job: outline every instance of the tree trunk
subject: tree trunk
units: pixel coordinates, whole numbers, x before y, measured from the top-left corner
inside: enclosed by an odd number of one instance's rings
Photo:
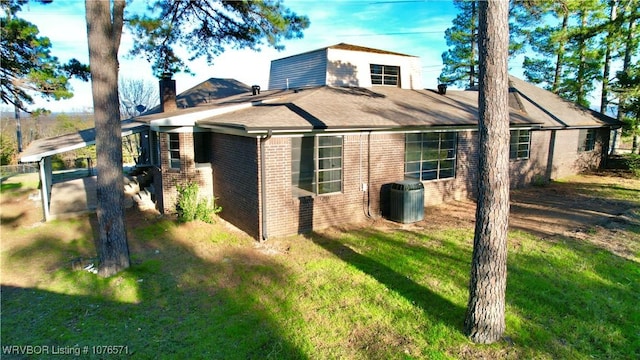
[[[99,274],[106,277],[130,266],[129,253],[124,218],[124,191],[121,128],[119,117],[118,79],[118,64],[117,55],[122,27],[122,11],[124,7],[124,0],[116,0],[114,4],[113,23],[109,1],[86,0],[86,14],[90,65],[91,71],[95,126],[96,126],[97,178],[97,205],[98,237],[96,244],[99,261]]]
[[[605,115],[609,102],[610,74],[614,37],[613,32],[618,31],[610,28],[607,35],[606,44],[605,60],[604,65],[601,98],[600,112]],[[618,145],[619,137],[621,133],[620,129],[613,130],[613,134],[609,155],[615,155]],[[618,0],[610,1],[610,22],[614,24],[617,17],[617,12]]]
[[[600,112],[605,115],[608,104],[609,100],[608,101],[609,85],[610,69],[612,58],[614,36],[612,33],[616,30],[610,28],[606,37],[605,41],[606,47],[603,74]],[[617,0],[610,2],[610,16],[609,21],[614,24],[617,17]]]
[[[631,63],[632,55],[636,52],[636,47],[634,41],[635,32],[636,26],[636,18],[632,16],[629,19],[627,36],[625,44],[625,49],[622,67],[622,72],[628,73]],[[618,105],[617,120],[621,121],[624,119],[625,115],[624,109],[626,101],[625,96],[620,96]]]
[[[476,65],[475,63],[476,49],[477,48],[476,41],[475,27],[476,11],[477,2],[474,0],[472,3],[471,28],[471,50],[470,65],[469,88],[472,89],[475,87],[476,83],[475,67]]]
[[[562,35],[562,39],[558,46],[558,50],[556,58],[556,64],[554,74],[554,79],[551,91],[556,94],[560,93],[559,92],[559,88],[562,75],[562,69],[564,61],[564,57],[566,40],[566,36],[568,25],[569,14],[568,13],[568,9],[566,9],[566,5],[562,4],[564,13],[563,14],[563,19],[561,31]]]
[[[587,95],[584,90],[585,86],[585,82],[587,63],[586,55],[587,47],[586,39],[584,37],[580,37],[578,48],[578,52],[580,59],[577,72],[576,81],[577,82],[576,97],[577,98],[576,102],[581,105],[585,105],[587,102]],[[581,10],[580,13],[581,22],[581,26],[580,31],[587,27],[587,10]]]
[[[507,266],[507,238],[509,207],[509,140],[508,81],[507,65],[509,36],[508,23],[508,10],[509,2],[498,0],[480,1],[479,52],[480,65],[479,80],[480,87],[479,98],[479,159],[478,198],[469,298],[465,322],[465,333],[475,343],[491,343],[500,339],[505,329],[505,299]]]

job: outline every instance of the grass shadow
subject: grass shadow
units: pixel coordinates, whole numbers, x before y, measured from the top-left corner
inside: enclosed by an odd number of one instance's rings
[[[459,305],[411,279],[409,274],[398,272],[380,261],[356,251],[345,242],[340,239],[324,234],[315,232],[307,235],[309,239],[347,263],[372,277],[389,289],[396,292],[419,307],[435,322],[440,322],[453,329],[461,335],[461,331],[464,319],[465,308]],[[365,236],[374,236],[376,241],[385,241],[393,243],[381,233],[376,232],[372,234],[361,234]]]
[[[95,252],[90,235],[70,242],[43,235],[30,244],[3,255],[3,270],[21,265],[45,267],[40,273],[49,274],[49,281],[35,288],[22,288],[2,282],[2,345],[39,345],[53,347],[89,347],[106,345],[127,346],[128,356],[109,355],[108,358],[189,358],[193,357],[235,359],[303,359],[307,357],[282,329],[279,314],[295,314],[295,308],[282,289],[286,289],[289,278],[288,270],[272,258],[231,246],[214,255],[204,253],[209,234],[197,234],[184,231],[177,224],[163,220],[156,223],[140,219],[141,228],[131,228],[132,267],[110,278],[104,279],[84,270],[72,270],[72,262],[79,257],[86,258]],[[84,217],[85,234],[91,234],[89,217]],[[49,358],[50,354],[32,355],[28,358]],[[24,354],[15,355],[2,358],[25,358]],[[89,353],[90,357],[100,358],[105,355]],[[150,227],[155,228],[151,235],[144,233]]]
[[[637,306],[640,283],[630,278],[630,274],[638,274],[638,264],[592,245],[569,239],[564,239],[557,243],[550,243],[544,240],[534,240],[540,244],[539,251],[510,251],[508,271],[507,297],[508,311],[517,314],[520,318],[527,319],[526,324],[518,321],[508,323],[508,330],[514,342],[536,349],[544,347],[555,357],[566,358],[598,357],[636,359],[640,357],[640,311]]]

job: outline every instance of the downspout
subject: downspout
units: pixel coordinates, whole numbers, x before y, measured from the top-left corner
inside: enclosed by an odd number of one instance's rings
[[[369,131],[367,135],[367,147],[368,145],[367,154],[367,191],[367,214],[366,214],[368,218],[374,218],[371,214],[371,158],[371,139],[372,131]]]
[[[364,213],[367,218],[372,219],[373,217],[371,214],[371,196],[370,191],[371,183],[370,185],[371,179],[371,131],[366,132],[367,140],[367,159],[366,180],[366,184],[362,180],[362,174],[360,174],[360,182],[361,190],[363,193],[363,205]],[[361,132],[360,143],[360,172],[362,172],[362,151],[363,153],[362,144],[362,134]]]
[[[265,142],[269,140],[272,136],[272,129],[269,129],[265,137],[261,138],[260,143],[260,157],[261,189],[261,200],[262,204],[261,208],[262,216],[262,226],[261,224],[262,241],[268,240],[267,221],[267,205],[266,182],[266,167],[265,163],[266,159],[265,150]]]

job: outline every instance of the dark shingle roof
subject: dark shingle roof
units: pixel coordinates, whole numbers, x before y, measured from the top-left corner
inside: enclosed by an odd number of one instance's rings
[[[132,121],[122,121],[122,134],[141,131],[156,119],[167,124],[182,122],[185,116],[196,125],[207,127],[225,127],[246,132],[259,132],[268,130],[283,131],[341,130],[431,128],[453,127],[458,128],[476,128],[478,120],[478,91],[447,91],[446,96],[430,90],[409,90],[390,87],[356,88],[322,86],[301,90],[269,90],[253,96],[250,91],[208,101],[190,108],[141,116]],[[594,111],[576,105],[554,94],[514,77],[510,77],[509,105],[511,126],[539,126],[543,128],[576,128],[614,126],[622,125],[617,120]],[[82,132],[34,141],[21,155],[21,161],[36,161],[45,156],[81,147],[95,142],[95,134],[93,128]],[[237,84],[234,80],[228,84]]]
[[[176,96],[176,101],[178,108],[190,108],[214,103],[217,99],[226,98],[235,95],[245,93],[251,91],[251,87],[235,79],[210,78],[181,93]],[[146,115],[160,113],[160,106],[158,105],[143,113]]]
[[[591,127],[612,125],[613,126],[620,126],[620,122],[610,117],[590,109],[584,108],[557,95],[510,75],[509,79],[511,88],[518,98],[525,112],[537,120],[542,122],[545,127]]]
[[[147,122],[189,114],[196,115],[196,125],[208,127],[227,127],[250,132],[270,129],[284,131],[383,129],[441,127],[461,127],[472,128],[478,125],[478,91],[447,91],[445,96],[431,90],[410,90],[390,87],[357,88],[320,86],[308,89],[263,91],[260,95],[253,95],[249,92],[215,100],[196,108],[182,109],[172,113],[156,114],[138,119]],[[580,107],[554,94],[514,77],[510,77],[509,105],[511,126],[532,126],[546,128],[620,126],[616,120],[591,110]],[[224,110],[210,114],[198,112],[212,109]],[[254,104],[240,108],[230,108],[231,105]]]
[[[451,91],[444,96],[430,90],[406,90],[392,87],[358,88],[346,88],[322,86],[303,90],[284,92],[267,103],[258,104],[249,108],[200,120],[196,123],[203,126],[228,126],[253,131],[264,129],[283,130],[353,129],[427,127],[447,126],[452,127],[477,127],[477,92]],[[511,109],[511,125],[531,125],[537,122],[517,109]]]
[[[233,79],[211,78],[183,92],[177,96],[177,104],[179,108],[192,107],[208,103],[217,99],[224,98],[235,95],[244,93],[251,91],[251,87],[237,80]]]

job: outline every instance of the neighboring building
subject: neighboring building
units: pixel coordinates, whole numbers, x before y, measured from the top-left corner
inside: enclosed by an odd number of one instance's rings
[[[171,95],[171,83],[165,83],[164,107],[175,110],[138,117],[135,121],[149,126],[149,164],[153,174],[158,208],[162,211],[174,211],[177,184],[194,181],[224,209],[219,215],[257,239],[265,239],[270,236],[281,236],[378,217],[387,212],[385,196],[391,183],[408,178],[421,179],[425,188],[425,205],[476,196],[478,91],[422,90],[420,60],[412,56],[345,44],[338,45],[272,61],[269,90],[248,92],[210,101],[193,108],[175,109],[175,94]],[[616,120],[568,102],[551,93],[510,76],[511,187],[524,186],[534,181],[562,178],[601,165],[606,157],[610,128],[620,126]]]

